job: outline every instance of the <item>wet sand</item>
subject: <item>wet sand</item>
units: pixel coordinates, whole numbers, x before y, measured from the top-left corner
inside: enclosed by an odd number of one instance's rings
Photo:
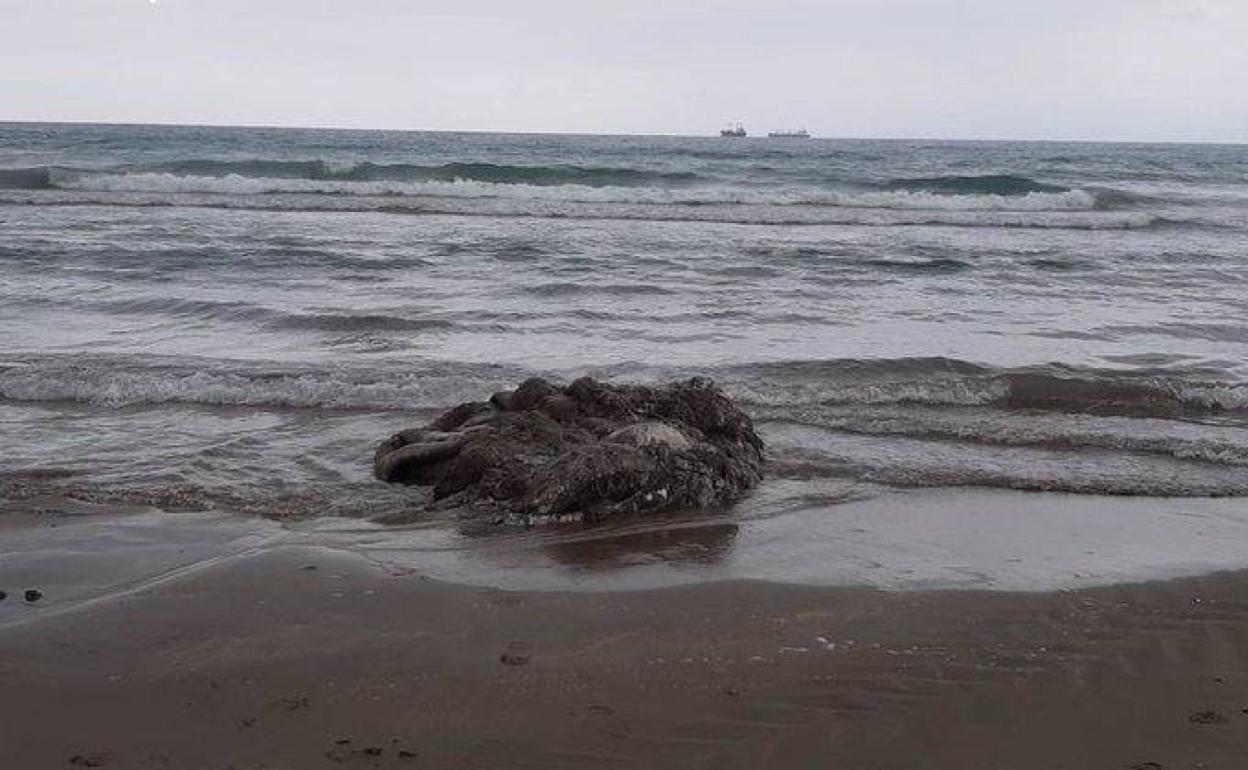
[[[435,768],[859,768],[870,769],[1243,768],[1248,755],[1248,573],[1047,594],[951,592],[893,593],[861,589],[806,588],[742,581],[618,593],[509,592],[441,583],[410,572],[385,571],[361,556],[297,545],[250,551],[58,613],[55,594],[31,607],[10,592],[0,611],[0,768],[229,768],[408,767]]]

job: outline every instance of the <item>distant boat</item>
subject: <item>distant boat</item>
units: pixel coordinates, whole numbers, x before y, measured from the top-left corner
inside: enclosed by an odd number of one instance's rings
[[[767,135],[771,138],[794,138],[807,139],[811,137],[810,133],[805,129],[772,131]]]
[[[720,131],[721,137],[742,138],[747,137],[748,134],[742,123],[731,124]]]

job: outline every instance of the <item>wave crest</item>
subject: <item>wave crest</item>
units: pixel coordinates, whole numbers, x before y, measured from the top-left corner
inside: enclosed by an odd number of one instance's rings
[[[164,172],[62,174],[51,181],[54,189],[99,192],[187,194],[198,193],[244,196],[295,194],[354,196],[392,196],[422,198],[489,198],[553,202],[685,205],[801,206],[858,209],[1030,212],[1057,211],[1090,211],[1098,207],[1096,196],[1083,190],[1019,195],[981,195],[957,197],[922,191],[858,191],[797,188],[754,189],[712,186],[680,188],[607,185],[597,186],[574,183],[541,185],[528,182],[499,182],[468,179],[413,181],[356,181],[274,177],[181,175]]]
[[[462,162],[428,165],[398,163],[386,164],[363,161],[289,160],[254,159],[237,161],[188,159],[151,164],[90,168],[43,166],[0,170],[0,189],[40,190],[72,187],[83,184],[106,184],[100,181],[81,181],[113,177],[131,181],[174,178],[188,179],[244,179],[263,185],[266,180],[277,187],[282,182],[326,183],[330,182],[364,184],[368,183],[477,182],[499,185],[613,187],[681,187],[700,181],[694,172],[674,172],[623,167],[560,165],[513,165],[477,162]]]
[[[1165,418],[1248,414],[1248,383],[1218,379],[1212,371],[1094,370],[1058,365],[1003,369],[948,358],[798,360],[727,366],[693,373],[710,374],[729,392],[746,403],[765,408],[823,405],[917,405],[939,407],[989,407],[1010,412],[1041,412]],[[237,361],[133,363],[126,360],[48,357],[0,365],[0,398],[31,401],[75,401],[111,406],[164,402],[376,409],[440,407],[461,401],[464,393],[491,392],[533,374],[513,367],[436,361],[423,367],[392,369],[305,366],[276,369]],[[377,316],[284,316],[278,322],[324,331],[354,331],[379,327],[427,330],[441,329],[440,321]],[[689,372],[629,366],[618,376],[647,378],[688,376]]]
[[[1064,193],[1073,192],[1070,188],[1040,182],[1024,177],[1012,175],[991,175],[959,176],[955,175],[920,178],[904,178],[890,180],[884,184],[885,189],[951,195],[1023,196],[1039,193]]]
[[[242,197],[287,194],[347,196],[393,196],[417,198],[492,198],[546,202],[617,204],[772,206],[917,211],[1073,212],[1127,208],[1127,197],[1112,190],[1092,191],[1049,184],[1018,176],[950,176],[891,180],[879,185],[833,182],[752,185],[720,181],[688,171],[670,171],[622,166],[516,165],[476,162],[460,162],[429,165],[356,161],[260,159],[238,160],[194,159],[101,168],[38,167],[0,170],[0,190],[61,191],[174,195],[205,194]]]
[[[1013,411],[1038,411],[1165,418],[1248,413],[1248,383],[1221,381],[1212,372],[1153,371],[1149,370],[1119,371],[1082,369],[1062,365],[1001,369],[945,358],[809,361],[727,367],[720,372],[720,379],[745,400],[763,406],[914,404],[932,406],[981,406]]]
[[[67,359],[54,357],[37,360],[0,363],[0,399],[37,402],[75,402],[110,408],[166,404],[249,406],[314,409],[347,409],[393,411],[440,408],[462,400],[464,393],[489,393],[512,386],[526,374],[504,366],[444,363],[427,367],[375,368],[268,366],[239,361],[211,360],[200,362],[178,360],[157,364],[106,358]]]

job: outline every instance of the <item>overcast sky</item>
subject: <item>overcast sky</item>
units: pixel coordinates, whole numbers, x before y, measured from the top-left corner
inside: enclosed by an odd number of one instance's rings
[[[1248,141],[1248,0],[527,0],[0,0],[0,119],[284,125],[526,131],[707,134],[738,118],[755,132],[799,125],[826,136],[1034,138]]]

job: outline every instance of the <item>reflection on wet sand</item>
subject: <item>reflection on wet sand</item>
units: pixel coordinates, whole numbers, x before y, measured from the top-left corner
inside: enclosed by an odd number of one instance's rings
[[[573,591],[649,590],[692,583],[743,580],[895,589],[1055,590],[1191,575],[1244,567],[1248,517],[1240,501],[1211,499],[1159,500],[977,490],[900,492],[834,504],[836,488],[827,482],[770,482],[732,511],[620,519],[594,526],[568,522],[514,529],[467,517],[449,528],[444,518],[396,527],[340,516],[297,522],[276,522],[221,512],[171,514],[42,498],[0,516],[0,588],[17,597],[26,588],[42,590],[41,615],[139,591],[172,575],[211,568],[247,555],[293,547],[341,552],[362,558],[391,573],[508,590]]]
[[[662,562],[707,565],[722,562],[735,546],[740,527],[734,523],[704,522],[623,528],[617,527],[573,530],[564,536],[554,536],[541,548],[553,561],[566,566],[589,570],[608,570],[641,564]]]

